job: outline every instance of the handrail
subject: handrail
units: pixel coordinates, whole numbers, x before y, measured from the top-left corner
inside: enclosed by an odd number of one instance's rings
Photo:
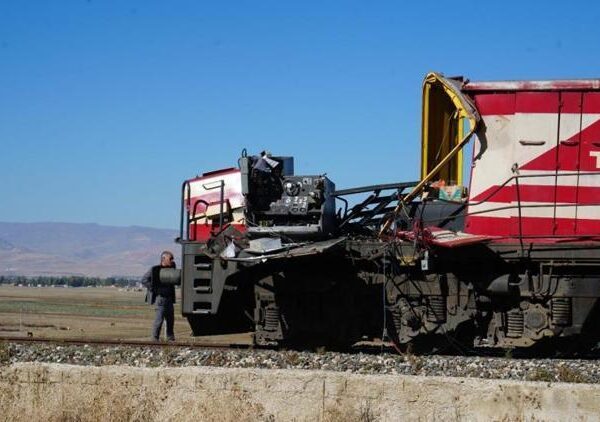
[[[187,217],[186,219],[188,223],[186,226],[186,239],[184,240],[189,240],[189,208],[191,197],[190,199],[191,193],[191,187],[189,181],[185,180],[182,184],[181,191],[181,199],[180,204],[181,202],[180,213],[180,221],[179,240],[183,239],[184,212],[184,208],[188,209],[187,210]],[[186,198],[186,191],[187,193],[187,207],[184,207],[184,203]]]
[[[193,209],[192,210],[191,217],[190,217],[188,212],[188,239],[186,240],[190,240],[189,237],[189,228],[192,222],[194,223],[194,228],[195,230],[197,225],[197,220],[198,220],[205,217],[201,216],[196,217],[196,213],[198,205],[199,204],[204,204],[207,208],[209,204],[206,201],[201,199],[197,199],[194,203]],[[194,239],[191,240],[196,240],[196,231],[194,230]],[[203,215],[206,216],[206,213]]]
[[[600,206],[600,202],[588,203],[560,203],[552,202],[541,204],[524,204],[521,199],[520,190],[522,185],[518,180],[533,178],[551,178],[567,176],[584,176],[591,175],[600,177],[600,172],[593,172],[578,172],[552,173],[528,174],[524,175],[518,174],[512,176],[506,179],[502,184],[498,185],[492,190],[481,200],[472,202],[465,202],[462,204],[466,207],[478,206],[485,203],[502,189],[514,181],[516,189],[516,204],[511,204],[490,208],[484,210],[468,212],[460,215],[460,217],[465,217],[479,215],[498,211],[518,209],[519,227],[518,237],[521,242],[523,248],[522,239],[535,238],[556,238],[591,237],[600,238],[600,234],[580,234],[558,235],[553,234],[539,235],[523,235],[522,218],[522,209],[545,208],[551,207],[555,208]],[[425,220],[428,223],[434,223],[440,221],[450,220],[458,218],[459,216],[445,216],[442,218],[437,218]],[[453,201],[444,201],[448,203]]]
[[[404,189],[410,187],[415,186],[420,182],[416,181],[411,182],[405,182],[382,184],[365,186],[353,188],[338,190],[334,191],[331,195],[337,197],[360,193],[393,189]]]
[[[397,183],[382,185],[364,186],[366,187],[348,189],[334,192],[334,196],[338,199],[342,200],[346,205],[345,211],[339,226],[341,228],[354,219],[360,218],[359,224],[363,226],[374,220],[375,216],[388,211],[386,207],[389,203],[402,197],[404,189],[413,186],[417,182],[407,182],[405,183]],[[358,193],[364,193],[370,191],[374,192],[361,202],[355,205],[348,211],[347,202],[342,196]],[[380,196],[381,191],[395,189],[395,192],[384,196]],[[367,207],[375,205],[369,209]]]
[[[218,188],[220,188],[220,204],[219,227],[219,232],[221,232],[223,228],[223,223],[224,217],[223,219],[224,211],[223,207],[224,205],[224,189],[225,183],[223,179],[221,179],[221,180],[210,183],[217,183],[218,181],[218,185],[212,186],[208,186],[208,184],[204,184],[202,185],[205,190],[210,190]]]
[[[518,237],[521,249],[521,253],[524,254],[523,234],[522,229],[522,216],[521,205],[520,194],[519,179],[518,174],[515,179],[516,193],[517,199],[518,221],[519,234]]]

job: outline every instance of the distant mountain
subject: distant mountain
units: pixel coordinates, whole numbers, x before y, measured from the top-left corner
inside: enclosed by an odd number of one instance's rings
[[[158,263],[160,252],[166,249],[173,252],[179,264],[180,247],[173,242],[178,233],[174,230],[149,228],[136,226],[124,227],[103,226],[96,224],[49,223],[10,223],[0,222],[0,275],[22,275],[31,276],[72,275],[105,277],[116,276],[141,276],[150,266]]]

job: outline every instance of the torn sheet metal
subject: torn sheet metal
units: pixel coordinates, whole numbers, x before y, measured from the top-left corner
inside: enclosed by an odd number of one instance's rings
[[[470,245],[485,242],[494,238],[493,236],[475,235],[462,232],[455,232],[448,230],[429,230],[430,236],[428,240],[432,245],[447,248],[452,248]]]
[[[441,74],[432,72],[427,75],[423,84],[424,99],[423,104],[423,122],[424,128],[429,115],[436,112],[429,102],[429,92],[434,87],[440,88],[450,100],[455,109],[452,119],[458,123],[457,142],[452,144],[452,148],[429,165],[423,166],[421,180],[414,189],[400,200],[397,206],[380,230],[379,236],[383,237],[391,226],[395,218],[404,206],[409,203],[420,194],[425,186],[437,176],[440,170],[449,164],[453,159],[459,163],[458,169],[462,168],[462,160],[456,160],[457,156],[468,142],[471,136],[478,128],[481,117],[477,109],[470,99],[461,91],[463,82],[455,79],[445,78]],[[422,143],[423,155],[426,155],[429,142],[429,133],[424,129]],[[469,122],[465,131],[462,120]],[[462,174],[460,169],[458,175]]]
[[[441,229],[434,227],[428,227],[424,229],[420,238],[428,245],[446,248],[453,248],[471,245],[485,242],[496,238],[494,236],[478,235],[474,235],[467,233]],[[399,237],[405,240],[414,241],[417,235],[414,231],[406,231],[398,234]]]
[[[249,246],[245,250],[246,252],[254,254],[268,254],[281,251],[287,248],[281,243],[281,238],[277,237],[267,237],[263,238],[253,239],[249,241]]]
[[[477,109],[470,99],[461,91],[463,83],[462,81],[445,77],[439,73],[431,72],[426,77],[423,83],[422,138],[422,158],[421,181],[409,195],[403,201],[408,202],[418,195],[423,187],[434,178],[439,176],[438,172],[454,163],[455,169],[452,178],[458,184],[462,184],[462,149],[469,140],[472,134],[476,131],[481,118]],[[436,119],[451,127],[445,135],[452,139],[444,139],[447,144],[443,149],[444,137],[439,127],[431,133],[428,122]],[[464,126],[463,119],[468,122],[467,127]],[[442,102],[441,94],[447,101]],[[445,120],[449,118],[451,122]],[[429,151],[432,147],[434,151]]]
[[[230,261],[250,263],[255,263],[266,262],[270,260],[281,259],[286,259],[321,254],[346,241],[346,236],[322,241],[308,243],[302,245],[294,244],[285,250],[274,253],[266,253],[256,256],[251,256],[243,250],[238,257],[226,258],[226,260]]]

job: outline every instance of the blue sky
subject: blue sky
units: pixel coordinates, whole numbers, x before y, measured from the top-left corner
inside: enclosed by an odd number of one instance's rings
[[[407,2],[240,1],[220,2],[188,1],[0,1],[0,221],[19,222],[47,221],[88,222],[111,225],[141,225],[165,228],[178,228],[180,182],[202,172],[234,166],[243,147],[252,153],[267,148],[276,155],[294,155],[296,174],[327,173],[339,188],[416,179],[419,173],[420,99],[422,77],[432,70],[476,80],[577,78],[600,78],[600,4],[593,2],[531,2],[515,1],[463,3]]]

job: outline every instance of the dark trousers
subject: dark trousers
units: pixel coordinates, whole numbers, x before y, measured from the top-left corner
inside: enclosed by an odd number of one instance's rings
[[[152,330],[152,336],[154,340],[159,340],[163,321],[166,321],[166,336],[168,340],[174,340],[174,300],[170,297],[165,297],[158,295],[155,302],[156,308],[156,312]]]

